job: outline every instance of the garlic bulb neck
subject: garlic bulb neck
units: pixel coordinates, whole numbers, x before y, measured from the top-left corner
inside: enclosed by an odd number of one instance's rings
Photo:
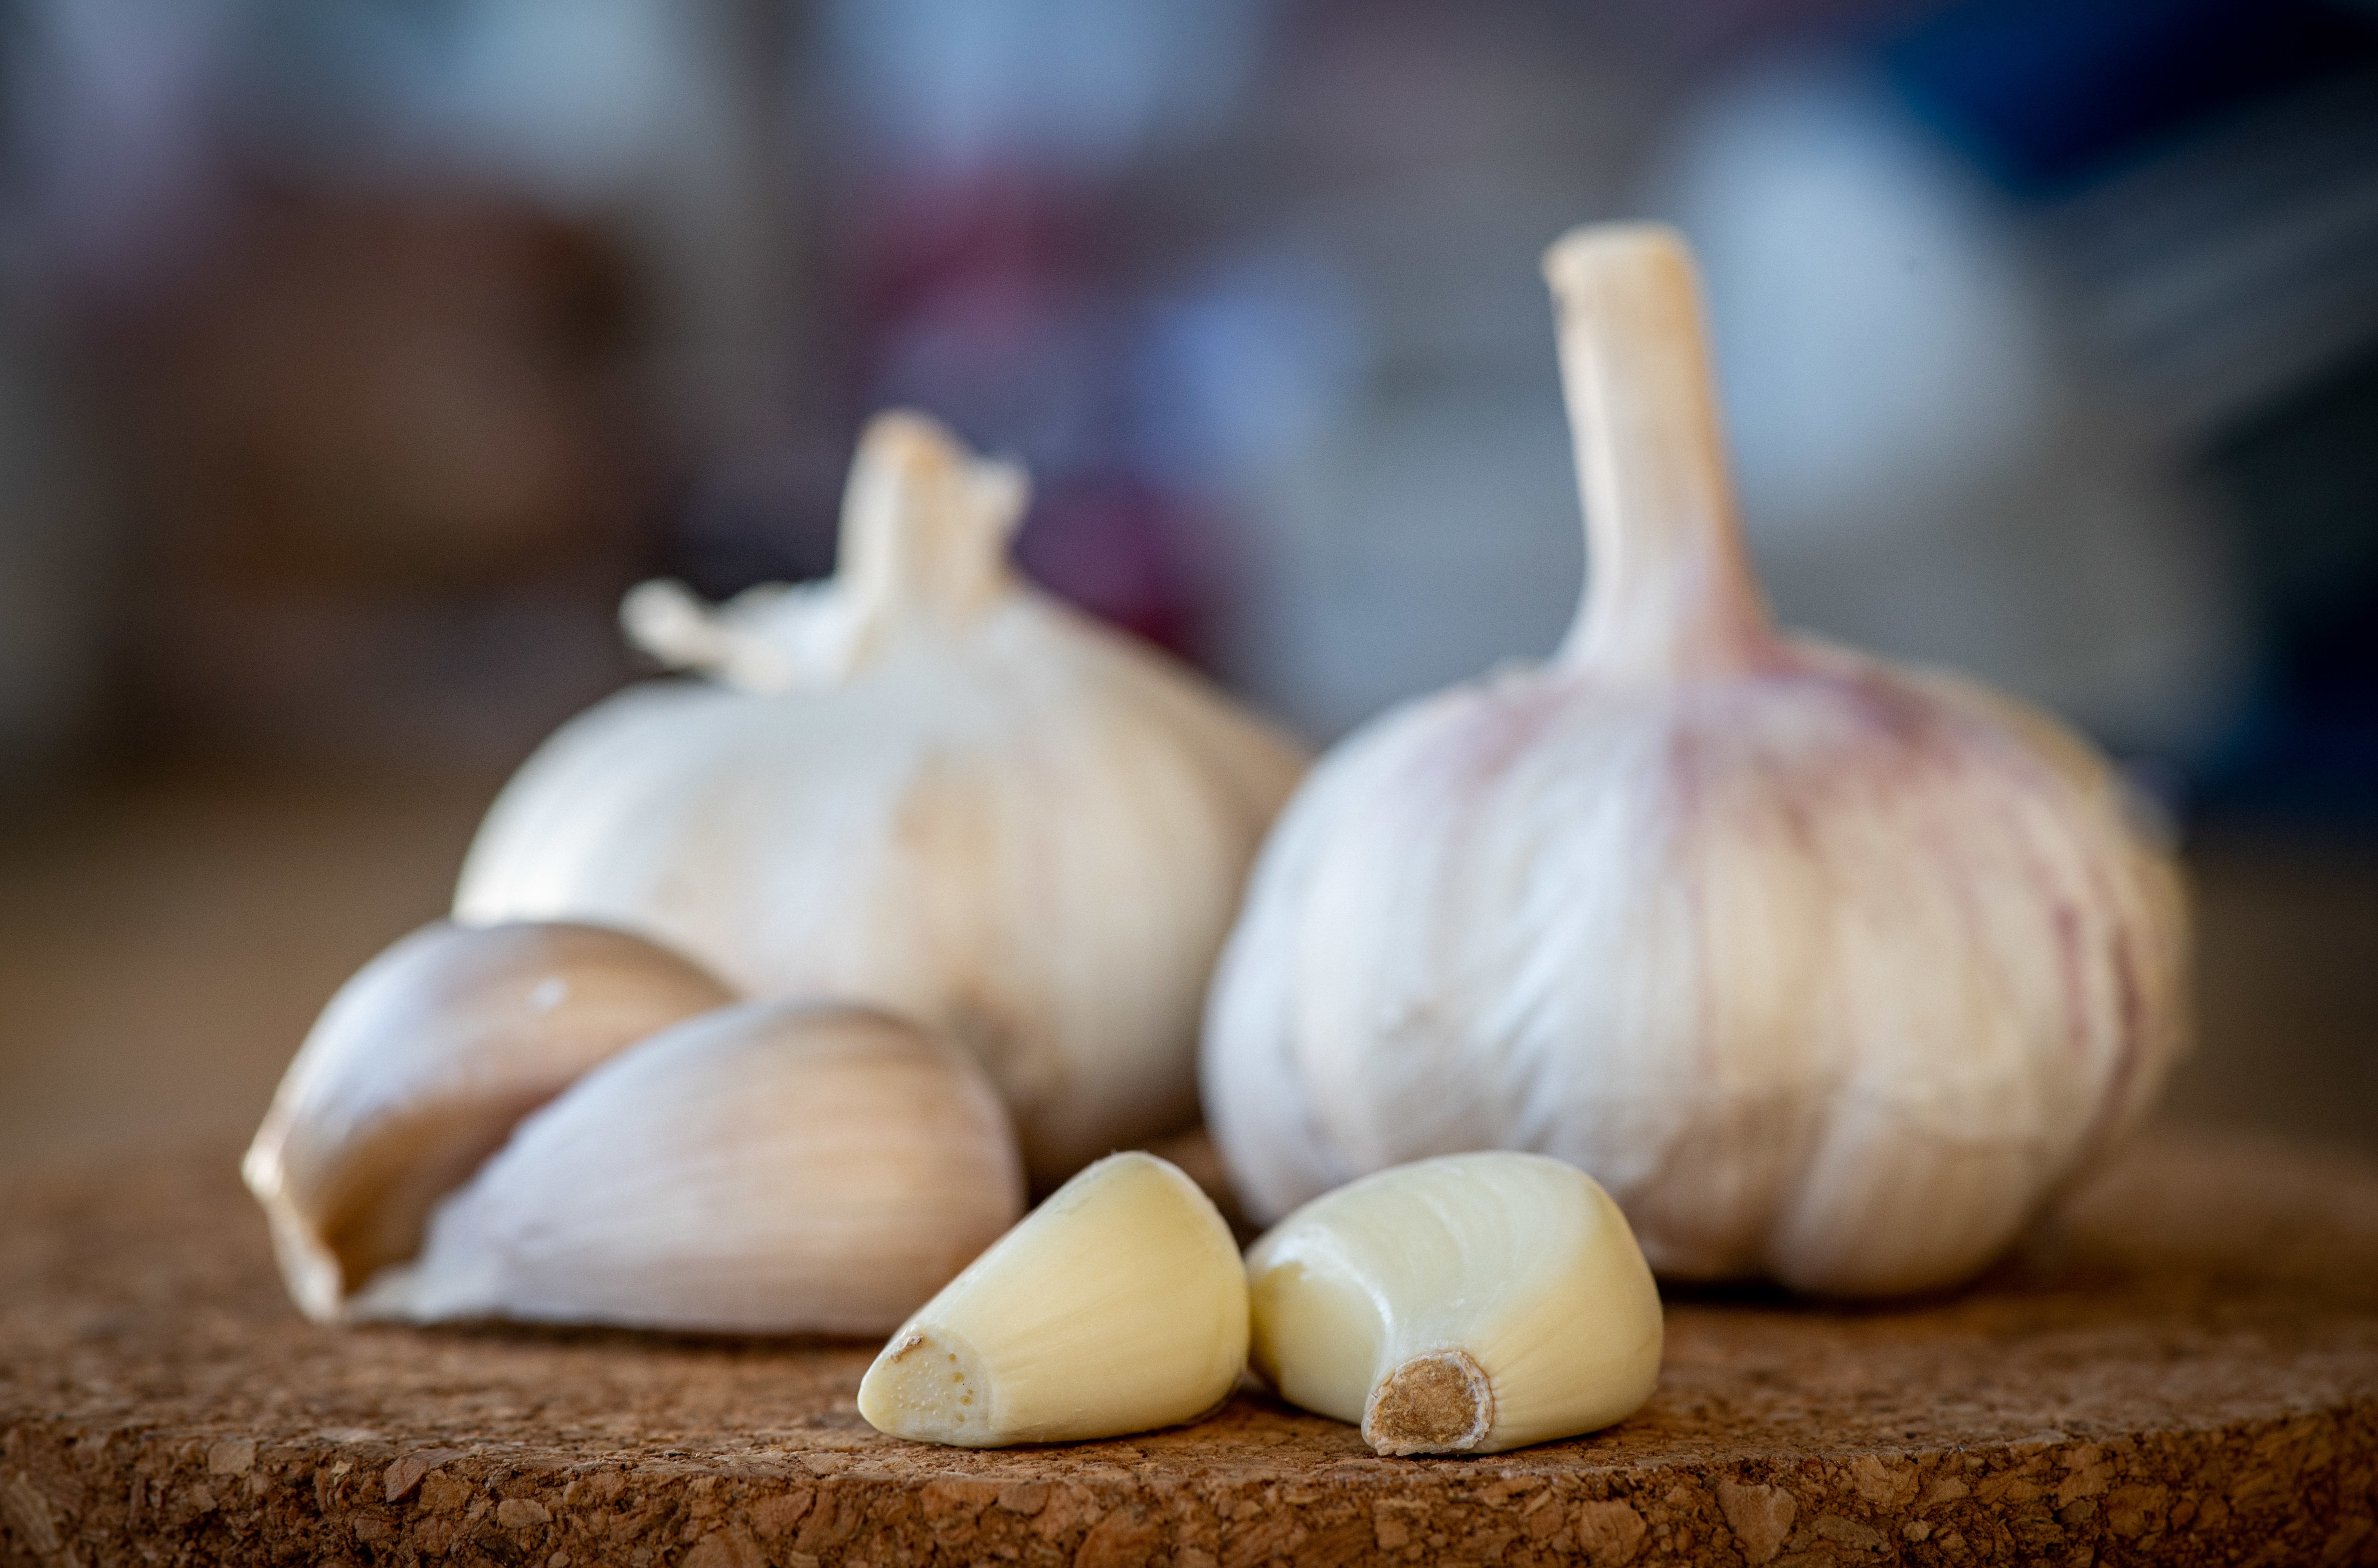
[[[863,621],[876,623],[918,615],[963,623],[997,602],[1013,583],[1007,548],[1029,498],[1029,480],[1011,462],[975,457],[935,420],[911,411],[893,411],[874,418],[861,437],[846,490],[841,524],[838,574]]]
[[[1663,224],[1628,224],[1577,228],[1550,247],[1543,266],[1555,300],[1560,364],[1586,521],[1591,573],[1587,594],[1559,657],[1563,664],[1616,683],[1651,682],[1744,671],[1768,664],[1776,642],[1736,518],[1693,264],[1681,237]]]
[[[1015,586],[1007,549],[1029,499],[1029,480],[1015,463],[975,457],[941,424],[914,411],[891,411],[872,419],[862,437],[845,491],[836,575],[829,583],[799,587],[764,584],[714,610],[676,581],[647,582],[631,591],[621,606],[622,623],[635,645],[673,669],[697,672],[735,688],[763,694],[842,681],[882,654],[906,628],[966,626],[996,606]]]

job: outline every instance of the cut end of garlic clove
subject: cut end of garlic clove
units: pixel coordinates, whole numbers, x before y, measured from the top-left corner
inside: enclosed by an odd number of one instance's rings
[[[1359,1425],[1378,1454],[1492,1453],[1591,1430],[1628,1416],[1651,1395],[1663,1343],[1660,1302],[1647,1265],[1615,1204],[1581,1171],[1545,1157],[1511,1152],[1447,1156],[1387,1169],[1313,1201],[1259,1239],[1248,1254],[1255,1365],[1291,1403]]]
[[[1475,1451],[1494,1426],[1493,1385],[1481,1366],[1464,1350],[1453,1349],[1422,1354],[1405,1360],[1372,1389],[1362,1421],[1363,1437],[1379,1454],[1395,1456]]]
[[[861,1396],[861,1412],[880,1430],[909,1439],[957,1446],[993,1446],[999,1442],[991,1427],[993,1403],[988,1373],[979,1354],[954,1332],[945,1327],[931,1330],[908,1330],[895,1335],[867,1375]]]
[[[650,1034],[734,999],[731,990],[687,959],[632,934],[588,925],[524,923],[473,928],[440,922],[405,938],[364,967],[331,1000],[291,1064],[241,1167],[247,1185],[266,1209],[282,1273],[299,1308],[319,1322],[346,1316],[349,1297],[377,1272],[414,1255],[433,1206],[474,1172],[523,1118],[594,1066]]]
[[[1249,1330],[1246,1280],[1235,1244],[1213,1203],[1178,1168],[1144,1152],[1111,1155],[1082,1171],[988,1251],[894,1335],[861,1382],[858,1408],[877,1430],[908,1440],[973,1447],[1106,1438],[1194,1419],[1229,1397],[1245,1360]]]

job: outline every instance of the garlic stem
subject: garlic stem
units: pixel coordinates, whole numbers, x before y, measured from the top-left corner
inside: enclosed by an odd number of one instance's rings
[[[919,413],[894,410],[875,416],[862,435],[845,493],[836,573],[826,582],[798,587],[761,584],[721,606],[705,605],[679,582],[646,582],[631,591],[621,606],[621,619],[631,642],[673,669],[694,670],[732,688],[762,696],[847,680],[881,654],[900,625],[957,626],[974,620],[1010,595],[1016,584],[1008,558],[1008,545],[1028,501],[1029,481],[1015,464],[976,457],[941,424]]]
[[[792,663],[774,642],[745,628],[733,610],[715,610],[703,604],[685,585],[672,580],[641,582],[628,592],[620,606],[621,624],[634,645],[673,670],[699,670],[719,681],[747,691],[768,693],[785,690],[798,678]]]
[[[1029,481],[1015,464],[974,457],[944,426],[920,413],[895,410],[875,416],[861,437],[845,494],[836,571],[866,625],[915,610],[963,621],[996,602],[1012,583],[1007,548],[1029,498]]]
[[[1749,566],[1735,512],[1693,262],[1680,235],[1663,224],[1587,225],[1571,231],[1545,252],[1543,269],[1555,299],[1560,362],[1586,521],[1591,570],[1586,598],[1560,655],[1561,663],[1619,682],[1654,681],[1755,667],[1771,640],[1768,614]]]

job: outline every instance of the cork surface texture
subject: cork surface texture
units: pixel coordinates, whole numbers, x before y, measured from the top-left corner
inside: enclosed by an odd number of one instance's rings
[[[0,1560],[11,1564],[470,1562],[535,1568],[1011,1562],[1094,1568],[1323,1563],[2378,1562],[2378,1168],[2351,1156],[2166,1132],[2137,1143],[1993,1274],[1964,1293],[1886,1308],[1831,1309],[1759,1292],[1671,1291],[1663,1377],[1643,1413],[1594,1437],[1477,1459],[1380,1459],[1346,1425],[1298,1413],[1248,1388],[1207,1422],[1112,1442],[979,1453],[907,1445],[871,1431],[852,1401],[874,1346],[516,1329],[318,1329],[290,1308],[270,1264],[262,1219],[234,1180],[232,1152],[18,1180],[0,1195]]]

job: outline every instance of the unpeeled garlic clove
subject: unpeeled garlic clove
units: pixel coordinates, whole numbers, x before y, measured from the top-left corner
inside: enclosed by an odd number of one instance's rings
[[[895,1437],[972,1447],[1100,1438],[1191,1420],[1229,1397],[1245,1360],[1250,1332],[1246,1282],[1234,1240],[1212,1202],[1177,1167],[1136,1151],[1111,1155],[1077,1174],[895,1332],[861,1382],[858,1407],[870,1423]]]
[[[492,1317],[721,1332],[876,1334],[899,1322],[1011,1224],[1023,1208],[1024,1178],[1013,1131],[993,1086],[969,1057],[903,1020],[866,1009],[755,1002],[716,1011],[674,1027],[605,1063],[526,1121],[473,1180],[438,1207],[417,1261],[383,1273],[354,1304],[357,1316],[433,1321]]]
[[[242,1167],[245,1179],[269,1214],[277,1254],[293,1297],[311,1318],[332,1322],[374,1272],[415,1253],[429,1210],[501,1143],[518,1121],[598,1062],[649,1034],[735,999],[727,987],[689,960],[636,936],[594,926],[530,922],[471,929],[440,921],[406,937],[373,960],[334,996],[288,1069]]]
[[[1615,1203],[1588,1176],[1555,1159],[1519,1153],[1481,1153],[1428,1159],[1383,1171],[1310,1202],[1257,1241],[1248,1253],[1255,1368],[1290,1402],[1359,1426],[1379,1454],[1490,1453],[1590,1431],[1625,1418],[1644,1404],[1656,1382],[1664,1335],[1661,1305],[1649,1268]]]

